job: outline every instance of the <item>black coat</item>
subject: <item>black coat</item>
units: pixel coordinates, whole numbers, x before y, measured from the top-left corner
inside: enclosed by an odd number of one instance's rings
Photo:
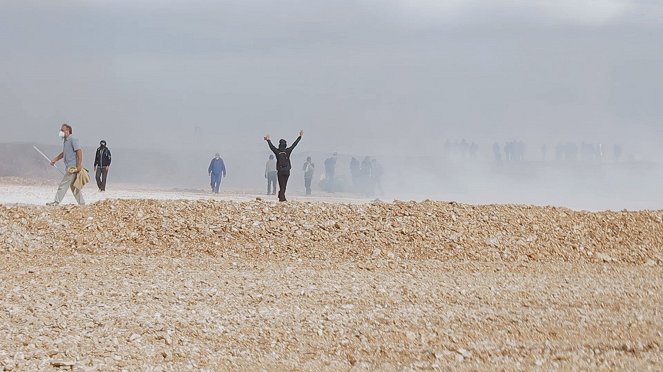
[[[292,151],[297,145],[301,139],[301,136],[299,136],[290,147],[284,148],[277,148],[272,144],[271,140],[267,140],[269,146],[275,155],[277,160],[277,170],[279,173],[284,172],[289,172],[291,168],[290,156]],[[287,156],[281,156],[284,152]]]
[[[99,147],[96,151],[94,165],[95,167],[99,167],[110,166],[111,164],[111,154],[110,150],[106,147]]]

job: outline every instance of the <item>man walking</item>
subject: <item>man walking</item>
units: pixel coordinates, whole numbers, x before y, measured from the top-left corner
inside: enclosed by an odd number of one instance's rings
[[[269,159],[266,163],[265,170],[265,177],[268,181],[267,188],[267,195],[276,195],[277,170],[276,165],[276,160],[273,155],[269,155]]]
[[[226,177],[226,170],[224,162],[219,153],[216,153],[214,158],[212,159],[208,168],[208,173],[211,178],[211,188],[214,193],[218,194],[222,177]]]
[[[78,174],[82,169],[83,152],[78,140],[72,136],[73,131],[71,126],[65,123],[60,128],[59,136],[63,141],[63,151],[50,161],[53,167],[59,160],[64,159],[65,167],[66,170],[62,180],[59,185],[54,201],[46,204],[51,206],[55,206],[60,204],[64,197],[68,188],[71,190],[76,200],[79,205],[84,205],[85,201],[81,189],[75,188],[73,184],[76,179]]]
[[[111,162],[111,151],[107,148],[105,140],[100,140],[100,147],[96,151],[94,165],[95,177],[96,181],[99,191],[103,192],[105,191],[108,172],[110,168]]]
[[[279,139],[279,148],[275,147],[272,143],[268,134],[263,138],[268,144],[270,148],[276,156],[277,164],[277,174],[279,185],[279,201],[283,202],[287,201],[285,195],[287,183],[290,173],[291,166],[290,155],[301,139],[303,135],[303,130],[300,130],[298,137],[290,147],[287,147],[287,141],[283,139]]]
[[[311,156],[307,157],[306,161],[303,166],[304,176],[305,183],[306,195],[311,195],[311,184],[314,172],[315,167],[311,160]]]

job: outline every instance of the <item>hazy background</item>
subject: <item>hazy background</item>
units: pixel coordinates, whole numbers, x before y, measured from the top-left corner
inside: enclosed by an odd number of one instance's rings
[[[316,178],[320,175],[324,158],[334,151],[341,153],[337,174],[347,173],[349,156],[374,155],[384,165],[385,198],[428,198],[474,202],[513,202],[565,205],[580,208],[663,208],[663,198],[660,194],[663,129],[663,5],[656,1],[593,0],[524,1],[465,0],[265,1],[138,0],[38,1],[2,1],[0,14],[0,143],[58,145],[57,133],[62,122],[70,123],[81,142],[88,147],[86,165],[91,166],[92,152],[102,137],[115,155],[109,188],[115,180],[205,188],[207,165],[215,151],[221,153],[230,171],[224,187],[254,191],[262,190],[264,163],[268,154],[262,135],[294,140],[300,127],[306,132],[294,159],[296,169],[309,153],[318,166]],[[553,162],[556,143],[602,143],[606,156],[602,161]],[[527,143],[525,161],[513,165],[494,162],[491,145],[517,139]],[[444,152],[444,142],[464,140],[480,145],[476,160],[449,159]],[[301,171],[290,178],[293,192],[302,191]],[[613,160],[612,145],[622,145],[623,159]],[[9,162],[21,152],[6,150]],[[547,159],[543,162],[541,146],[547,145]]]

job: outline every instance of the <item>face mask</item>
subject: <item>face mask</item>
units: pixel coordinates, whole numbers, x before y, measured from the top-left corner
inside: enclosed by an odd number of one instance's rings
[[[62,131],[61,130],[58,134],[59,138],[61,139],[65,138],[65,133]]]

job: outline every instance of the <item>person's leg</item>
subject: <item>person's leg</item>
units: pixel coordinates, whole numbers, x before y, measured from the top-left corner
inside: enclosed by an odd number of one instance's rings
[[[289,177],[289,173],[284,172],[278,174],[279,188],[279,201],[286,201],[286,197],[285,197],[287,182]]]
[[[95,179],[99,190],[102,190],[102,178],[101,180],[102,174],[102,167],[97,167],[95,174]]]
[[[61,203],[67,191],[75,179],[75,174],[66,173],[60,183],[53,203],[57,204]]]
[[[271,187],[271,193],[272,195],[276,194],[277,175],[276,172],[271,172],[268,176],[270,181]]]
[[[214,192],[218,194],[219,192],[221,180],[221,174],[217,174],[219,175],[216,175],[215,183],[215,187]]]
[[[104,167],[102,171],[101,178],[101,183],[102,187],[101,190],[104,191],[105,191],[106,187],[107,177],[108,172],[108,168],[106,167]]]
[[[329,187],[329,192],[333,193],[335,190],[335,179],[334,181],[335,176],[335,172],[330,172],[329,177],[328,183]]]
[[[306,195],[311,195],[311,186],[312,178],[305,178],[305,183]]]
[[[70,187],[71,190],[76,200],[79,205],[85,205],[85,201],[82,192],[82,190],[78,189],[77,189],[73,186],[73,182],[72,180]],[[74,179],[75,181],[75,176]]]

